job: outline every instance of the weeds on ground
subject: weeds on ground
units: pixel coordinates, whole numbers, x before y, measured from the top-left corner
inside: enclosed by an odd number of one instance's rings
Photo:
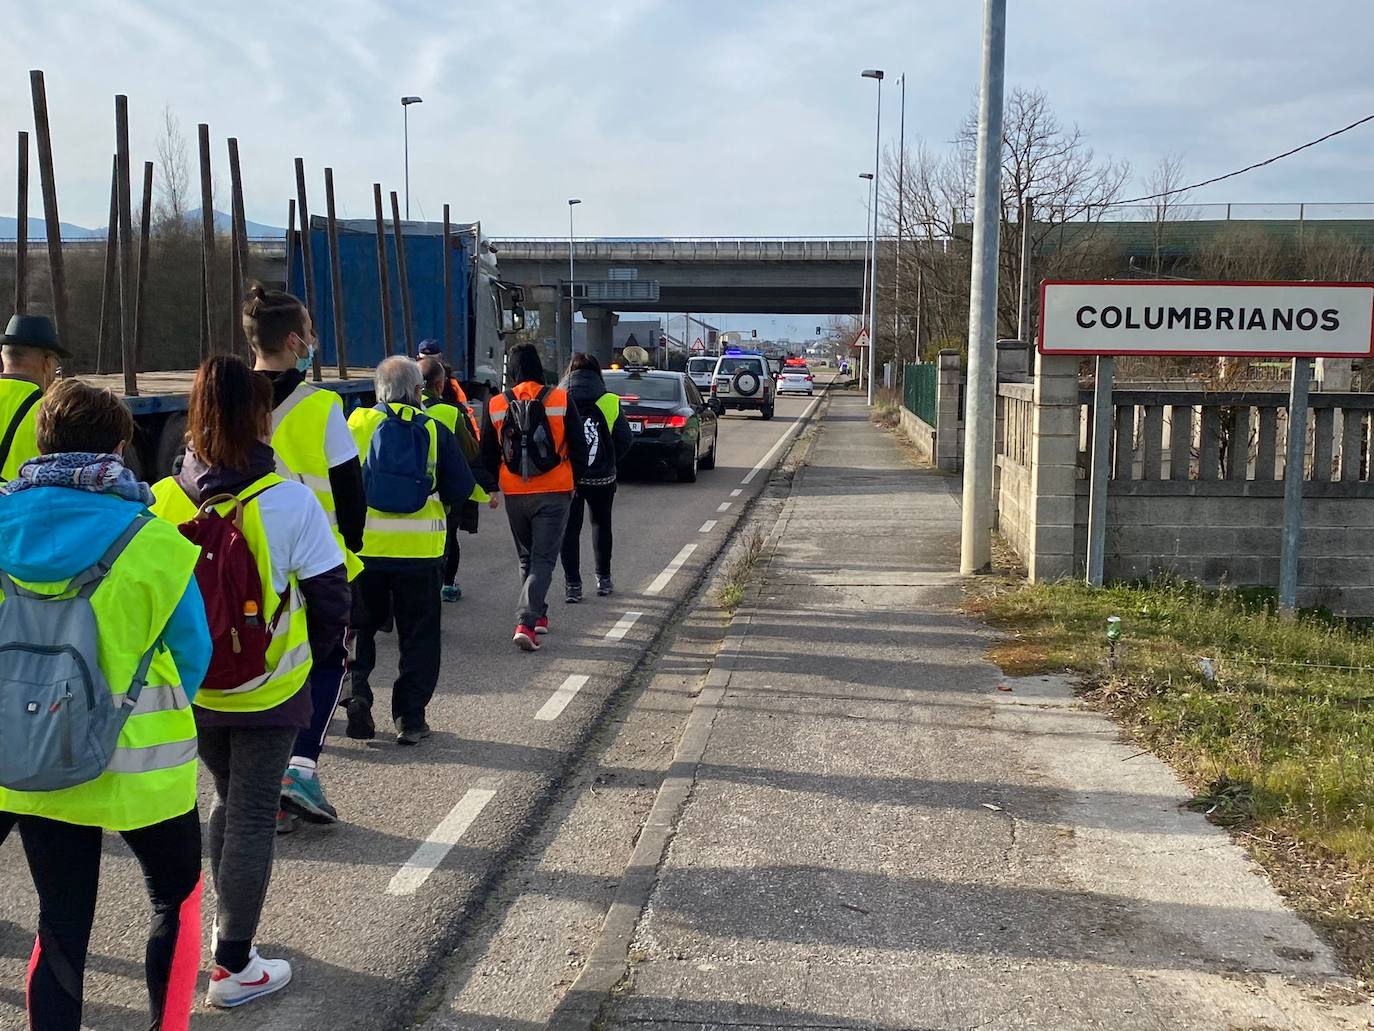
[[[724,581],[719,589],[717,598],[721,607],[732,613],[742,601],[747,584],[763,552],[767,538],[761,529],[754,527],[742,540],[737,554],[729,560],[724,570]]]
[[[1090,698],[1113,711],[1130,726],[1139,740],[1172,763],[1198,794],[1193,807],[1259,841],[1258,854],[1285,854],[1287,887],[1303,892],[1329,915],[1346,922],[1364,947],[1347,950],[1368,979],[1374,976],[1374,635],[1313,613],[1291,621],[1279,618],[1263,598],[1231,592],[1213,593],[1181,581],[1094,588],[1071,582],[1019,586],[973,602],[989,622],[1010,632],[1010,639],[994,648],[993,657],[1009,675],[1067,671],[1086,675]],[[1123,631],[1114,666],[1108,664],[1107,617],[1120,616]],[[1294,861],[1306,866],[1310,877],[1294,870]]]
[[[870,417],[873,422],[884,428],[893,429],[900,424],[900,405],[894,401],[879,399],[874,405]]]

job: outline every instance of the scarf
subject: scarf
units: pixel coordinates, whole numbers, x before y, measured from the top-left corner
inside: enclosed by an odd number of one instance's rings
[[[151,489],[128,469],[118,455],[86,452],[72,452],[40,456],[21,465],[17,478],[0,486],[0,493],[11,494],[38,487],[63,487],[95,493],[107,493],[148,506],[153,505],[154,499]]]

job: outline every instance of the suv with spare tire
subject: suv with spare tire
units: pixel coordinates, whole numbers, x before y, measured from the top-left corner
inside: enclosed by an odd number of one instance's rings
[[[767,359],[759,352],[730,352],[724,354],[717,360],[710,389],[710,401],[719,414],[732,409],[759,411],[763,419],[771,419],[775,411],[775,382]]]

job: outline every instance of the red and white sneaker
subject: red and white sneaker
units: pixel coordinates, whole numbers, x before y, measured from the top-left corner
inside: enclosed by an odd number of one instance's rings
[[[528,652],[538,650],[540,645],[537,639],[538,634],[536,629],[523,624],[516,627],[513,637],[514,643],[522,650]]]
[[[548,616],[541,616],[536,621],[534,627],[536,634],[543,635],[550,633],[550,626]]]
[[[291,981],[292,971],[288,960],[264,960],[254,947],[251,952],[248,965],[240,972],[236,974],[217,964],[212,967],[207,998],[208,1005],[223,1009],[233,1008],[273,993],[286,986]]]

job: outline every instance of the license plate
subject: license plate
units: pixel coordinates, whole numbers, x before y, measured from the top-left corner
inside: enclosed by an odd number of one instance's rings
[[[639,421],[629,421],[629,426],[632,433],[640,433],[643,429],[643,423]]]

